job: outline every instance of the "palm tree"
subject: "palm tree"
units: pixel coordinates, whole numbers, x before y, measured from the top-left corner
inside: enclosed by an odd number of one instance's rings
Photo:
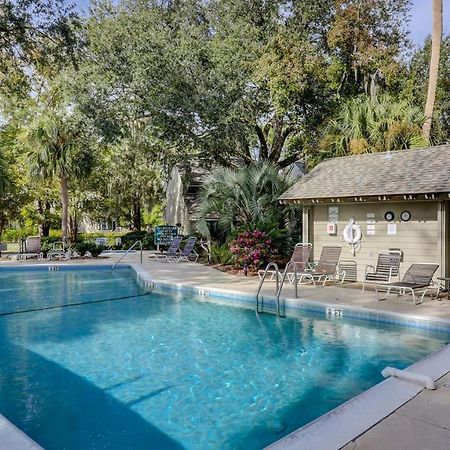
[[[377,98],[372,98],[365,96],[358,97],[351,100],[341,108],[336,117],[329,122],[325,129],[325,133],[320,143],[320,154],[318,160],[326,157],[341,156],[352,154],[387,151],[404,149],[426,145],[422,135],[421,128],[423,121],[423,114],[419,108],[411,105],[405,100],[396,100],[387,94]]]
[[[422,127],[423,137],[429,145],[433,111],[435,102],[438,74],[440,55],[440,51],[442,36],[443,8],[443,4],[442,0],[433,0],[433,14],[432,37],[431,57],[430,61],[429,78],[427,98],[425,108],[425,120]]]
[[[200,220],[198,224],[198,231],[205,235],[209,235],[206,219],[212,214],[219,214],[218,226],[221,230],[226,231],[238,227],[255,225],[263,228],[268,226],[279,225],[288,215],[293,210],[291,206],[278,204],[277,198],[293,184],[294,180],[280,174],[277,166],[267,163],[257,163],[237,169],[219,168],[212,172],[205,182],[201,197],[201,206],[199,212]]]
[[[62,210],[61,226],[62,226],[62,239],[67,241],[68,233],[69,189],[69,183],[72,177],[77,177],[88,174],[92,167],[92,155],[80,147],[80,132],[63,114],[47,113],[40,116],[24,133],[23,140],[29,148],[26,158],[31,176],[42,179],[58,179],[60,183],[60,191]]]

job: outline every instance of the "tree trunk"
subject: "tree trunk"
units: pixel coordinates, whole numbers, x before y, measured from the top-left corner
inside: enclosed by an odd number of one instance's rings
[[[70,242],[76,242],[78,231],[78,223],[77,216],[75,215],[69,215],[69,224],[68,222],[69,228],[69,238]]]
[[[141,204],[140,199],[135,198],[133,201],[133,211],[132,215],[133,223],[133,229],[137,231],[141,231]]]
[[[42,221],[39,225],[39,235],[43,237],[48,237],[49,235],[50,227],[50,223],[47,221]]]
[[[42,237],[48,237],[50,229],[50,221],[48,220],[50,212],[51,207],[49,201],[43,201],[37,200],[36,205],[37,210],[40,218],[40,221],[38,225],[39,235]]]
[[[440,54],[440,49],[442,37],[443,5],[442,0],[433,0],[433,14],[432,37],[431,56],[429,74],[429,80],[427,98],[425,108],[425,121],[422,128],[423,137],[424,137],[428,144],[430,144],[430,136],[433,112],[434,108],[438,77],[438,73]]]
[[[61,192],[62,214],[62,238],[64,242],[67,241],[68,235],[68,212],[69,202],[68,181],[66,176],[62,175],[60,180],[61,184]]]

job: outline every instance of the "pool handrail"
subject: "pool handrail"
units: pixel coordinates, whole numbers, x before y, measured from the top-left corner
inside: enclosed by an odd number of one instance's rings
[[[295,298],[298,298],[298,291],[297,272],[297,268],[296,263],[294,260],[290,260],[286,266],[283,274],[281,279],[279,287],[277,291],[277,295],[278,315],[280,316],[279,308],[280,300],[281,293],[287,276],[289,267],[292,265],[294,269],[294,284]]]
[[[137,241],[133,243],[130,247],[125,253],[121,255],[119,259],[113,264],[112,269],[113,270],[124,257],[138,244],[140,244],[140,262],[142,265],[143,259],[143,244],[141,240],[137,240]]]
[[[256,295],[256,313],[263,312],[262,308],[260,311],[259,304],[259,295],[269,270],[272,266],[275,270],[276,274],[276,293],[278,293],[279,287],[279,269],[277,264],[273,262],[270,262],[267,266],[262,277],[261,278]],[[277,315],[279,315],[279,299],[277,299]]]

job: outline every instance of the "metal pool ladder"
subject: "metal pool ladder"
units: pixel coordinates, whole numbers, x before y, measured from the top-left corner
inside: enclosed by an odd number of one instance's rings
[[[113,264],[112,269],[113,270],[126,255],[138,244],[140,244],[140,262],[142,265],[143,259],[143,244],[141,240],[137,240],[139,241],[134,242],[130,248]]]
[[[295,262],[291,260],[286,266],[280,281],[280,272],[277,264],[272,262],[268,264],[266,268],[260,281],[256,295],[256,313],[268,312],[262,309],[262,300],[260,303],[260,293],[263,285],[266,279],[269,269],[273,267],[275,269],[276,283],[276,289],[275,293],[276,297],[276,315],[279,317],[285,317],[285,313],[281,313],[280,304],[280,298],[281,294],[287,275],[290,266],[293,265],[294,271],[294,282],[295,298],[299,298],[298,297],[297,270]]]

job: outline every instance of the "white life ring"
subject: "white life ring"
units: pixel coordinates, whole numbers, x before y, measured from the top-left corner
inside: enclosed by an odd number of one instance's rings
[[[360,225],[356,224],[354,219],[352,217],[344,228],[342,234],[342,239],[347,243],[351,245],[351,252],[354,257],[359,250],[360,250],[361,246],[362,233]]]
[[[360,225],[356,224],[354,221],[350,221],[344,228],[342,235],[342,237],[345,242],[349,244],[356,244],[360,241],[362,237],[362,233]]]

